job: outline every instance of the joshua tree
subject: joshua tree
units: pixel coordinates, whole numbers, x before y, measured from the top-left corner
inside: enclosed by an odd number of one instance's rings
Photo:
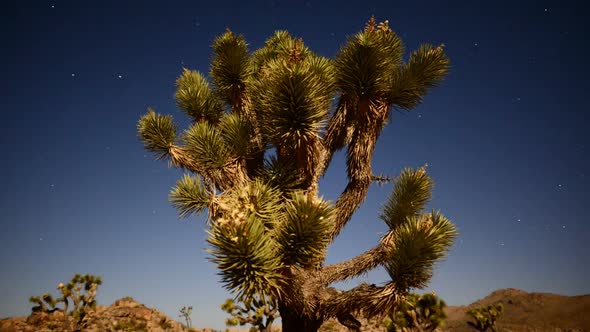
[[[87,274],[82,275],[76,274],[68,284],[59,283],[57,288],[63,295],[55,300],[48,292],[39,297],[30,297],[29,301],[37,305],[32,308],[32,312],[43,312],[50,313],[58,310],[63,311],[65,320],[69,314],[74,318],[74,324],[79,324],[89,311],[95,309],[96,305],[95,297],[97,292],[98,286],[102,284],[101,277]],[[68,312],[70,300],[73,304],[72,312]],[[63,308],[61,309],[56,306],[63,301]]]
[[[503,305],[500,303],[496,304],[477,308],[473,308],[467,311],[467,314],[472,317],[474,321],[468,321],[467,323],[474,328],[479,331],[486,331],[489,329],[494,332],[497,330],[495,324],[502,314],[504,309]]]
[[[275,319],[278,318],[278,306],[275,298],[265,299],[255,298],[250,301],[249,299],[244,300],[244,305],[242,306],[238,304],[232,299],[228,299],[222,304],[221,309],[230,314],[233,317],[226,319],[226,325],[231,326],[244,325],[248,324],[252,325],[254,330],[262,332],[268,332],[272,331],[272,325]]]
[[[191,324],[192,322],[190,316],[192,312],[193,307],[191,306],[185,307],[187,306],[183,306],[180,310],[180,314],[179,317],[181,317],[185,319],[186,324],[187,328],[191,329]]]
[[[433,331],[442,325],[446,316],[444,309],[446,305],[444,301],[439,298],[433,293],[428,293],[421,296],[418,294],[411,294],[403,301],[385,321],[385,324],[388,332],[394,332],[399,331],[403,332],[422,331]]]
[[[431,277],[433,264],[446,254],[456,235],[455,226],[439,212],[424,212],[425,207],[431,196],[432,182],[425,168],[405,169],[395,178],[376,176],[371,166],[375,145],[393,110],[408,111],[419,105],[428,88],[436,85],[447,73],[449,63],[442,46],[422,45],[404,61],[402,41],[384,22],[378,25],[372,17],[364,30],[349,38],[334,59],[328,59],[313,52],[299,39],[284,31],[275,32],[260,49],[250,52],[244,38],[228,30],[214,40],[210,80],[197,71],[185,69],[177,80],[176,103],[193,120],[191,125],[179,138],[171,116],[157,114],[151,109],[139,119],[138,130],[146,149],[187,172],[169,194],[181,217],[208,211],[209,237],[211,260],[218,265],[222,283],[242,302],[269,297],[277,300],[284,331],[316,331],[325,319],[334,317],[354,330],[360,325],[353,315],[359,313],[372,316],[391,312],[411,288],[423,288]],[[372,249],[341,263],[325,266],[326,249],[338,235],[364,200],[373,181],[394,181],[394,188],[380,216],[390,229]],[[346,147],[347,186],[333,205],[318,196],[318,181],[325,173],[335,152]],[[336,290],[331,285],[363,274],[380,266],[385,266],[391,279],[381,286],[361,284],[347,291]]]

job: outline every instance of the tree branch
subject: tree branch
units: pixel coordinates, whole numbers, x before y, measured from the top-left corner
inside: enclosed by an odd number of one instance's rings
[[[398,289],[392,281],[381,287],[374,285],[369,285],[365,283],[359,285],[347,291],[343,291],[336,294],[329,300],[333,305],[327,307],[329,317],[336,317],[348,313],[357,312],[361,312],[368,317],[381,315],[381,314],[392,311],[400,302],[406,294],[406,291]]]
[[[371,164],[376,142],[387,119],[389,112],[389,106],[386,102],[379,100],[374,101],[367,99],[359,102],[357,111],[358,113],[358,118],[350,144],[348,145],[347,162],[347,167],[349,182],[346,188],[335,204],[336,212],[335,224],[330,236],[330,243],[337,236],[366,197],[372,178],[372,173]]]
[[[173,165],[180,168],[185,169],[198,174],[204,177],[206,182],[208,180],[221,190],[226,190],[245,182],[247,178],[243,168],[236,162],[231,162],[222,167],[215,169],[210,169],[201,165],[193,158],[190,155],[186,148],[175,145],[171,145],[169,149],[170,160]]]
[[[367,251],[347,261],[327,266],[322,269],[319,277],[322,283],[327,286],[334,282],[346,280],[367,272],[383,264],[387,257],[388,253],[392,251],[393,236],[393,232],[388,232],[380,241],[378,245]]]

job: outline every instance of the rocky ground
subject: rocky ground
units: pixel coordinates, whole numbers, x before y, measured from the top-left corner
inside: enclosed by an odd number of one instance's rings
[[[154,309],[149,308],[129,297],[115,301],[111,306],[98,306],[95,312],[85,318],[77,329],[81,331],[96,332],[133,331],[139,332],[143,331],[164,332],[214,332],[210,329],[188,329],[180,323],[167,317],[162,313]],[[45,313],[34,313],[28,317],[14,318],[9,318],[0,320],[0,332],[49,332],[72,331],[76,330],[71,317],[64,319],[63,312],[57,311],[49,314]]]
[[[578,296],[565,296],[543,293],[529,293],[514,289],[497,290],[485,298],[466,306],[450,306],[445,309],[448,317],[441,332],[471,332],[475,331],[467,325],[468,317],[465,313],[468,309],[495,303],[504,303],[504,313],[498,324],[498,331],[525,332],[590,332],[590,295]],[[131,331],[176,332],[215,332],[210,329],[188,329],[178,322],[169,318],[162,313],[127,297],[116,301],[110,306],[98,306],[95,312],[85,318],[80,327],[80,331],[97,332]],[[28,317],[0,319],[0,332],[49,332],[72,331],[73,321],[69,316],[66,320],[61,312],[48,313],[35,313]],[[379,319],[363,322],[362,332],[380,332],[384,330]],[[331,319],[323,325],[319,332],[345,332],[346,328]],[[248,329],[228,329],[223,332],[237,332],[248,331]]]

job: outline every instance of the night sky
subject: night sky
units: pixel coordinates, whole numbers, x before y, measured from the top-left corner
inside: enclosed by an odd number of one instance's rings
[[[590,224],[584,207],[590,206],[590,126],[588,121],[589,99],[586,11],[580,1],[356,1],[344,6],[340,1],[294,0],[240,1],[19,1],[2,9],[0,67],[1,118],[0,125],[0,317],[29,315],[28,297],[54,290],[60,281],[68,281],[77,272],[103,276],[97,302],[107,305],[127,295],[176,319],[182,306],[192,305],[194,326],[223,328],[226,315],[218,307],[230,294],[222,288],[214,265],[208,261],[204,216],[180,220],[167,195],[182,173],[146,152],[137,136],[136,123],[150,105],[159,113],[172,114],[180,128],[185,129],[190,121],[174,104],[175,81],[184,67],[208,73],[212,39],[227,28],[244,35],[253,51],[275,30],[285,29],[304,40],[307,46],[325,56],[333,57],[349,35],[361,30],[372,13],[379,22],[387,19],[411,51],[421,43],[444,44],[453,68],[445,81],[427,95],[423,104],[410,113],[394,112],[377,145],[373,172],[396,175],[406,166],[419,167],[426,163],[436,184],[430,208],[439,209],[458,226],[460,234],[447,259],[438,265],[429,288],[452,305],[467,304],[501,287],[573,295],[590,293]],[[328,263],[340,262],[374,246],[387,227],[377,216],[392,186],[373,186],[364,204],[329,250]],[[334,201],[345,186],[345,156],[337,154],[319,190],[326,198]],[[345,289],[363,281],[380,284],[388,276],[381,268],[350,283],[337,285]]]

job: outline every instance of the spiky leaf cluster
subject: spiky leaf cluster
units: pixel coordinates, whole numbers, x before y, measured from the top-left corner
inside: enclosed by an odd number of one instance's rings
[[[247,44],[243,37],[228,30],[225,33],[215,39],[213,43],[213,48],[214,54],[211,65],[210,73],[214,83],[222,99],[229,105],[235,104],[239,99],[240,95],[245,88],[246,82],[251,72],[251,67],[249,63],[249,54]]]
[[[171,191],[170,196],[170,200],[174,207],[179,211],[179,215],[181,218],[192,214],[201,214],[208,206],[209,202],[209,198],[201,180],[197,177],[184,174],[182,178],[177,183],[175,187]]]
[[[390,103],[399,107],[405,110],[410,110],[414,108],[421,102],[423,97],[427,92],[427,88],[436,86],[448,72],[449,66],[449,61],[444,52],[443,45],[437,47],[427,44],[418,47],[420,48],[412,53],[407,64],[402,67],[393,74],[390,79],[391,88],[388,92],[387,99]]]
[[[157,154],[156,155],[157,159],[163,159],[168,155],[170,147],[175,143],[176,137],[176,127],[174,124],[171,116],[164,116],[156,114],[150,107],[147,114],[141,117],[138,123],[138,133],[143,142],[146,149]]]
[[[392,241],[391,246],[391,252],[385,266],[386,270],[399,289],[420,288],[424,287],[432,274],[432,268],[436,261],[444,257],[457,234],[455,226],[439,212],[421,213],[430,199],[433,183],[425,170],[425,166],[418,169],[405,168],[397,179],[393,190],[382,211],[381,218],[390,228]]]
[[[406,222],[398,226],[394,232],[394,242],[395,254],[390,257],[385,267],[389,275],[401,289],[418,288],[424,288],[432,275],[434,265],[437,261],[446,256],[448,249],[452,244],[457,232],[454,226],[449,220],[439,213],[434,211],[429,214],[409,217]]]
[[[296,149],[311,143],[317,138],[329,112],[329,106],[334,88],[333,83],[334,79],[332,66],[329,60],[314,54],[306,48],[301,40],[294,39],[287,35],[278,34],[279,42],[267,44],[268,49],[264,52],[269,59],[264,59],[264,55],[257,55],[267,61],[259,65],[259,78],[252,83],[252,99],[254,107],[259,113],[265,134],[276,147],[290,146]]]
[[[240,220],[228,221],[224,223],[215,222],[209,232],[208,242],[212,247],[209,251],[212,256],[211,261],[217,264],[222,281],[227,289],[237,293],[238,298],[251,298],[257,294],[270,295],[276,295],[283,280],[279,271],[282,266],[280,258],[277,254],[277,246],[265,233],[265,227],[262,221],[251,215]]]
[[[191,155],[204,169],[213,170],[223,167],[231,161],[232,156],[224,140],[220,129],[217,127],[207,122],[197,122],[187,129],[183,135],[182,139]]]
[[[346,45],[342,48],[337,56],[335,64],[337,70],[336,83],[339,89],[350,99],[357,100],[363,97],[386,94],[391,88],[391,75],[396,72],[401,64],[402,56],[404,48],[400,38],[388,28],[387,23],[381,25],[376,29],[371,23],[365,30],[350,37]]]
[[[184,111],[188,115],[196,122],[205,120],[213,123],[217,122],[223,113],[223,108],[218,98],[214,95],[207,79],[202,74],[197,71],[190,70],[185,68],[181,76],[177,79],[176,84],[177,88],[175,96],[178,107]]]
[[[325,250],[329,241],[328,233],[333,225],[332,215],[333,209],[329,203],[320,199],[311,199],[303,193],[297,192],[293,196],[286,204],[286,218],[277,228],[277,241],[280,246],[283,257],[283,262],[288,265],[299,265],[305,267],[311,267],[323,261],[325,257]]]
[[[241,159],[248,158],[252,152],[255,152],[256,148],[251,145],[251,138],[253,135],[253,129],[251,124],[244,116],[234,113],[223,115],[219,126],[221,135],[225,141],[226,145],[232,154],[233,155]]]
[[[394,229],[405,222],[407,217],[414,216],[422,211],[430,199],[433,183],[423,167],[417,171],[411,168],[405,168],[396,180],[396,184],[387,201],[383,208],[383,212],[380,216],[383,221],[392,229]]]

